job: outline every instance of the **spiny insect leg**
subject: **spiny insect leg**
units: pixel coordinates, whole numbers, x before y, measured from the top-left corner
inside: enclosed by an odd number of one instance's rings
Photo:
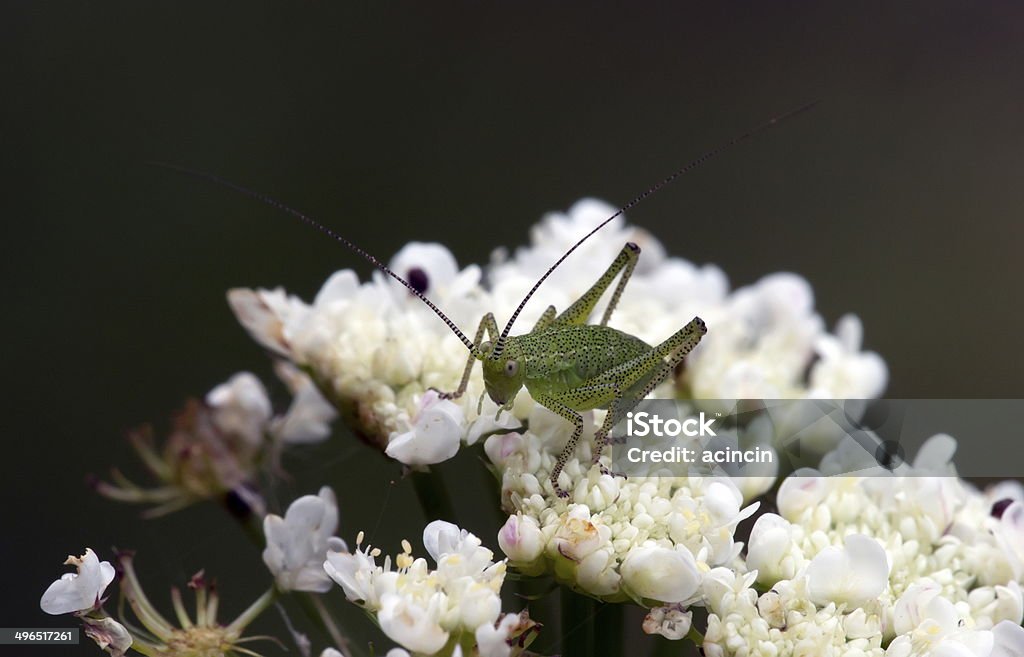
[[[599,465],[602,474],[615,475],[612,471],[599,462],[604,449],[608,445],[613,428],[624,415],[626,411],[622,408],[624,400],[620,386],[616,383],[614,387],[615,398],[610,404],[601,427],[595,435],[595,445],[591,463]],[[636,405],[634,401],[629,407]]]
[[[613,385],[616,393],[601,428],[596,435],[593,462],[597,464],[604,448],[609,442],[612,428],[633,408],[670,375],[673,370],[700,341],[707,329],[701,318],[696,318],[649,352],[624,363],[598,377],[606,380],[603,384],[597,383],[592,385]],[[629,389],[646,381],[645,386],[638,391]],[[614,475],[602,466],[602,473]],[[620,390],[626,390],[626,395],[621,394]]]
[[[535,398],[537,402],[556,413],[577,424],[577,427],[560,454],[551,475],[551,482],[559,497],[568,497],[568,493],[563,491],[558,484],[558,478],[568,460],[574,453],[583,430],[582,417],[572,406],[591,408],[601,406],[614,400],[618,394],[618,384],[613,381],[603,381],[596,383],[585,383],[581,386],[563,391],[553,395],[545,395]]]
[[[671,356],[670,362],[673,367],[677,364],[696,346],[707,331],[705,324],[700,318],[695,318],[691,322],[648,352],[618,365],[594,378],[593,382],[615,382],[624,390],[629,391],[631,387],[638,385],[641,381],[648,380],[646,385],[638,395],[629,395],[636,402],[640,401],[665,379],[672,369],[665,363],[665,358]]]
[[[620,271],[623,273],[603,318],[601,324],[606,324],[636,264],[641,249],[635,243],[627,243],[610,266],[594,285],[575,302],[556,318],[555,322],[562,324],[582,324],[586,323],[596,304]]]
[[[695,348],[707,331],[706,325],[698,316],[664,342],[658,345],[653,351],[660,354],[658,358],[663,359],[666,354],[670,356],[667,365],[662,373],[651,380],[639,394],[638,401],[643,399],[668,376],[683,359]]]
[[[611,315],[616,307],[637,263],[641,249],[634,243],[630,242],[625,245],[619,257],[626,255],[627,259],[623,269],[622,275],[601,320],[600,325],[607,325]]]
[[[482,318],[475,335],[473,343],[474,347],[479,348],[482,343],[485,330],[493,341],[498,338],[499,333],[494,314],[489,312]],[[465,393],[475,360],[475,355],[471,352],[469,356],[459,385],[456,391],[452,392],[439,392],[440,399],[456,399],[460,397]]]
[[[550,480],[557,496],[564,498],[569,496],[568,492],[561,489],[558,483],[558,479],[569,457],[574,451],[583,432],[583,419],[579,413],[563,403],[549,396],[540,395],[534,400],[545,407],[574,424],[575,428],[558,459],[550,475]]]

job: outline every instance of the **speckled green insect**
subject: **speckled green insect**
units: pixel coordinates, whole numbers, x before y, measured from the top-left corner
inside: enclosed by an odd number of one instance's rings
[[[419,289],[352,242],[317,221],[272,198],[213,175],[166,163],[152,163],[221,184],[283,211],[307,223],[340,242],[395,279],[433,310],[468,348],[470,355],[458,390],[441,394],[448,399],[464,395],[475,361],[481,360],[486,393],[502,409],[510,409],[523,386],[537,402],[576,425],[551,474],[551,483],[559,497],[569,494],[558,485],[559,476],[584,431],[581,411],[603,408],[609,410],[597,435],[593,459],[596,464],[615,424],[670,374],[708,331],[703,321],[697,317],[656,347],[607,325],[639,258],[640,248],[628,242],[605,273],[582,297],[560,314],[550,306],[530,332],[516,337],[509,334],[518,316],[542,283],[571,253],[603,227],[669,183],[727,149],[778,123],[812,108],[816,101],[770,120],[690,162],[622,207],[571,246],[530,289],[500,334],[492,312],[483,317],[473,342]],[[621,271],[620,279],[599,325],[586,324],[598,301]],[[484,341],[485,331],[491,339]]]
[[[640,249],[635,243],[627,243],[608,269],[589,290],[559,315],[554,306],[549,306],[529,333],[513,336],[506,335],[519,310],[514,315],[505,332],[500,334],[493,313],[486,314],[479,325],[459,388],[442,396],[450,398],[461,396],[466,390],[474,362],[481,361],[487,395],[504,410],[511,409],[520,390],[525,387],[535,401],[574,424],[574,430],[551,473],[551,483],[559,497],[569,495],[557,482],[562,469],[575,450],[584,428],[581,410],[608,409],[604,421],[596,434],[593,461],[596,465],[614,426],[658,385],[665,380],[708,331],[699,316],[656,347],[607,325],[638,260]],[[621,271],[621,277],[599,325],[586,324],[598,301]],[[483,341],[485,331],[491,340]]]

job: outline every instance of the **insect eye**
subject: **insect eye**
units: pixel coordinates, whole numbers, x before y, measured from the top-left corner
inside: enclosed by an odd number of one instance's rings
[[[492,349],[492,343],[489,341],[485,341],[480,344],[479,349],[482,353],[489,353]]]
[[[518,371],[518,361],[514,360],[508,360],[505,365],[505,373],[509,376],[515,376]]]

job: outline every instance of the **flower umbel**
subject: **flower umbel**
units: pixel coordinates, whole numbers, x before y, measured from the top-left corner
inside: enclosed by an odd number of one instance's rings
[[[381,552],[378,548],[363,547],[363,534],[358,535],[356,552],[331,552],[323,566],[330,577],[342,587],[347,598],[370,612],[388,637],[414,653],[426,655],[450,655],[461,646],[467,651],[479,643],[480,654],[507,657],[525,647],[536,628],[524,615],[501,615],[500,591],[506,570],[504,561],[493,562],[493,552],[482,546],[478,538],[450,523],[435,520],[423,530],[423,543],[437,566],[432,571],[424,558],[413,558],[411,544],[403,540],[403,551],[394,558],[385,557],[382,566],[375,563]],[[513,653],[509,642],[515,637],[522,637]]]
[[[264,512],[264,504],[255,486],[260,467],[275,468],[279,452],[285,445],[320,441],[327,436],[327,424],[337,413],[323,400],[308,377],[289,365],[280,365],[276,370],[296,396],[287,412],[278,416],[273,415],[269,398],[263,385],[252,373],[242,372],[211,390],[203,402],[192,399],[175,415],[171,432],[160,449],[155,446],[152,427],[145,426],[129,434],[129,438],[143,463],[159,483],[156,487],[143,488],[130,481],[117,468],[112,471],[113,483],[97,482],[96,487],[101,494],[115,500],[154,505],[143,514],[148,518],[173,512],[196,502],[234,495],[259,516]]]
[[[177,587],[172,588],[171,595],[177,626],[160,614],[149,600],[142,588],[135,573],[132,554],[122,553],[117,560],[122,574],[121,593],[143,629],[133,630],[133,649],[150,657],[218,657],[236,654],[258,655],[243,644],[270,637],[243,637],[243,632],[251,622],[273,603],[276,593],[272,587],[230,623],[224,624],[218,622],[219,596],[213,584],[207,581],[202,571],[193,576],[187,586],[195,592],[195,616],[189,616]]]

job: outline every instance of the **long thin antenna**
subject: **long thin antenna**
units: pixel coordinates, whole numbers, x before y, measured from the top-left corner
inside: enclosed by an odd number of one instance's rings
[[[752,137],[756,134],[781,122],[811,109],[821,101],[814,101],[778,116],[734,138],[725,144],[700,156],[668,176],[630,201],[584,236],[563,254],[532,287],[510,318],[491,352],[491,357],[496,358],[503,352],[506,340],[516,320],[526,304],[552,272],[572,253],[587,240],[607,224],[681,176],[734,146]]]
[[[321,223],[273,198],[207,172],[165,162],[149,161],[148,164],[181,173],[226,187],[293,216],[331,237],[364,258],[376,267],[399,282],[437,314],[475,356],[479,358],[479,352],[470,339],[430,300],[410,283],[386,266],[373,256],[352,242]]]

